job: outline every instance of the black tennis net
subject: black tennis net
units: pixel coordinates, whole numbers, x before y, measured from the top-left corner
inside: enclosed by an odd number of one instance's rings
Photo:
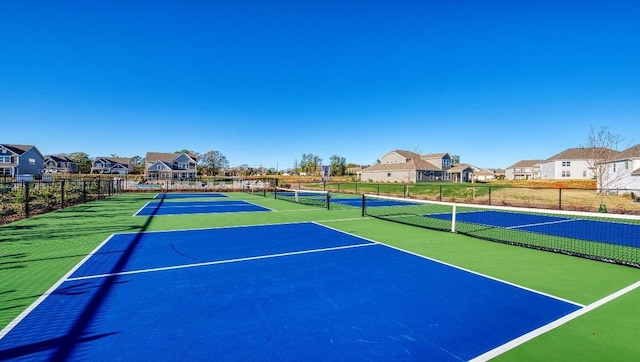
[[[276,199],[288,201],[306,205],[323,207],[329,209],[330,207],[330,195],[327,191],[301,190],[282,188],[276,187],[274,190],[274,196]]]
[[[367,195],[363,196],[363,215],[410,225],[437,230],[454,232],[482,239],[572,255],[615,263],[640,267],[640,217],[635,215],[623,215],[493,206],[451,203]]]

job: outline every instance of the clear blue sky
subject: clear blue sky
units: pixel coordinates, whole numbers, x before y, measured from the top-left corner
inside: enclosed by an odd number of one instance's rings
[[[0,143],[34,144],[45,154],[85,152],[92,157],[114,154],[124,157],[144,156],[147,151],[171,152],[187,148],[202,153],[216,149],[225,155],[233,167],[242,164],[288,169],[305,153],[313,153],[328,162],[332,155],[344,156],[349,163],[372,164],[389,150],[402,149],[426,153],[447,152],[461,157],[461,161],[481,167],[504,168],[522,159],[545,159],[567,148],[585,145],[590,127],[606,126],[623,137],[627,145],[640,143],[640,2],[636,1],[276,1],[30,1],[6,0],[0,2]]]

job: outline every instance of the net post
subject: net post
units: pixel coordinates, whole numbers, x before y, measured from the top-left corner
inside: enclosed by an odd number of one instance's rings
[[[330,210],[330,195],[327,191],[326,198],[327,210]]]
[[[452,207],[451,227],[451,232],[454,233],[456,232],[456,215],[457,209],[455,203]]]
[[[365,217],[366,213],[366,198],[364,193],[362,196],[362,217]]]

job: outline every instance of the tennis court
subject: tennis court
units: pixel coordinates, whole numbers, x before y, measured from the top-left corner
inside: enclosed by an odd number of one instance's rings
[[[306,357],[316,359],[337,359],[420,358],[438,360],[467,360],[573,312],[581,306],[439,263],[312,223],[276,225],[114,235],[60,285],[0,342],[3,358],[27,356],[38,359],[117,359],[125,348],[128,359],[160,358],[164,359],[203,358],[217,352],[231,359]],[[26,354],[44,342],[57,341],[62,345]],[[485,336],[470,343],[474,336]]]
[[[495,211],[473,211],[456,213],[456,221],[461,222],[492,227],[526,231],[541,234],[560,237],[615,244],[636,247],[640,247],[640,224],[630,224],[565,217]],[[453,214],[425,214],[424,217],[451,220]]]
[[[0,360],[198,360],[203,359],[230,360],[504,360],[552,359],[562,352],[573,359],[607,356],[625,360],[640,353],[630,332],[640,325],[634,317],[640,298],[640,269],[483,241],[456,234],[432,231],[362,216],[359,207],[331,209],[248,194],[226,194],[224,200],[153,200],[153,195],[129,194],[98,201],[2,227],[0,256]],[[199,204],[241,202],[262,207],[270,212],[159,213],[166,207],[197,209]],[[150,210],[149,216],[132,216],[144,208]]]
[[[143,206],[134,216],[165,215],[181,215],[196,214],[219,213],[269,211],[269,209],[261,206],[244,201],[238,200],[222,200],[220,201],[189,201],[155,202],[150,202]]]
[[[172,199],[193,198],[208,198],[229,197],[221,193],[210,193],[205,192],[201,193],[160,193],[155,195],[154,199]]]

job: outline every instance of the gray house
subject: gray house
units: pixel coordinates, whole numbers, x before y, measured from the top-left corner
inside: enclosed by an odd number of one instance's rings
[[[4,176],[15,177],[19,175],[42,175],[44,168],[44,157],[41,153],[35,146],[31,145],[0,144],[0,176]]]
[[[197,156],[185,153],[169,153],[147,152],[145,159],[145,171],[144,169],[145,178],[149,180],[191,180],[196,178],[197,168]]]
[[[44,173],[78,173],[79,168],[77,163],[71,159],[66,156],[62,155],[46,155],[44,162]]]
[[[92,161],[91,174],[129,174],[133,169],[130,158],[114,157],[97,157]]]

